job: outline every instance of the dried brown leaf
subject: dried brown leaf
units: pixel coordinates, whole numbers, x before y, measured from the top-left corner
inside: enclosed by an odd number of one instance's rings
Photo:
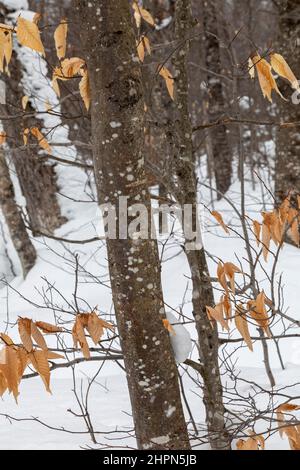
[[[230,233],[228,228],[225,224],[222,216],[219,212],[215,211],[211,211],[211,213],[213,216],[221,226],[228,235]]]
[[[252,61],[255,65],[258,76],[260,86],[264,97],[266,97],[272,103],[272,90],[274,90],[284,99],[278,88],[276,81],[272,73],[272,69],[270,64],[266,60],[262,58],[258,55],[252,57]]]
[[[21,17],[19,17],[17,21],[17,36],[19,43],[23,46],[28,47],[40,53],[45,57],[45,52],[44,47],[42,43],[40,33],[37,25],[33,22]]]
[[[164,78],[170,96],[173,101],[174,99],[174,79],[171,74],[169,70],[164,66],[162,67],[160,67],[159,74],[160,75]]]
[[[240,306],[237,310],[236,312],[235,319],[235,324],[237,329],[245,341],[249,349],[249,350],[253,352],[253,346],[251,336],[250,336],[248,324],[246,316],[244,309]]]
[[[39,146],[45,150],[50,154],[52,153],[52,149],[46,138],[45,138],[41,132],[37,127],[34,127],[30,129],[31,134],[38,140]]]
[[[61,59],[65,57],[66,53],[67,40],[68,28],[67,20],[63,19],[62,20],[59,25],[56,29],[54,35],[55,44],[56,48],[56,51],[58,59]]]
[[[19,318],[18,321],[18,328],[20,337],[23,345],[25,349],[29,352],[33,350],[33,344],[31,336],[31,326],[32,320],[27,318]]]
[[[80,94],[84,102],[86,109],[89,110],[90,106],[91,99],[90,92],[90,88],[89,77],[87,69],[85,69],[82,73],[82,78],[79,84],[79,86]]]
[[[46,350],[48,349],[48,347],[45,340],[43,336],[37,327],[37,326],[33,321],[31,324],[31,333],[32,337],[36,343],[41,349]]]
[[[290,67],[282,55],[275,53],[271,55],[271,65],[273,69],[276,73],[290,82],[291,86],[295,89],[299,89],[299,84],[297,79]]]
[[[58,333],[63,331],[63,329],[55,325],[54,325],[41,321],[34,322],[38,328],[44,332],[42,333],[51,334]]]

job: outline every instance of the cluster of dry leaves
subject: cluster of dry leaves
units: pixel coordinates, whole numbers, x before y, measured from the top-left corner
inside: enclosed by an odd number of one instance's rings
[[[273,312],[273,305],[262,289],[255,299],[249,300],[246,304],[238,303],[237,305],[234,297],[236,293],[235,280],[235,273],[243,274],[240,268],[231,263],[219,263],[217,270],[218,280],[224,291],[219,303],[214,307],[207,307],[207,314],[210,320],[219,323],[223,330],[229,331],[230,322],[234,319],[235,325],[250,350],[253,351],[253,345],[249,330],[249,324],[251,320],[262,329],[266,335],[270,338],[270,322]],[[258,246],[262,248],[263,257],[267,262],[271,240],[280,250],[287,234],[297,246],[299,246],[300,202],[300,196],[296,197],[296,203],[292,203],[292,195],[289,195],[278,208],[268,212],[262,212],[262,222],[253,220],[253,231]],[[281,437],[286,435],[292,450],[300,450],[300,425],[294,424],[295,418],[290,415],[292,411],[300,410],[300,405],[288,403],[279,406],[275,411]],[[238,439],[237,444],[237,450],[265,450],[265,440],[262,434],[257,434],[249,430],[249,437],[245,439]],[[216,211],[211,211],[212,215],[228,235],[229,229],[220,213]],[[235,312],[233,313],[233,302],[235,306]],[[287,421],[288,414],[291,419]]]
[[[295,421],[295,417],[290,412],[300,410],[300,405],[290,403],[286,403],[279,406],[276,410],[277,421],[279,426],[279,431],[281,438],[285,435],[287,436],[291,450],[300,450],[300,425],[296,424],[291,424],[291,421]],[[249,431],[249,438],[245,439],[239,439],[236,444],[237,450],[246,451],[256,451],[265,449],[265,440],[262,434],[256,434],[252,431]],[[287,421],[287,417],[291,418]]]
[[[244,339],[249,349],[253,352],[253,346],[249,330],[249,323],[252,322],[260,327],[269,338],[270,336],[270,321],[272,318],[272,303],[262,290],[255,299],[249,300],[246,304],[237,303],[234,297],[236,292],[235,285],[235,274],[239,273],[243,274],[239,268],[231,263],[224,263],[219,262],[217,273],[218,280],[224,291],[219,303],[214,307],[207,306],[207,314],[210,320],[219,323],[223,330],[230,331],[230,321],[234,319],[236,328]],[[286,235],[289,235],[295,244],[299,247],[300,197],[297,198],[297,208],[292,204],[290,194],[278,208],[268,212],[262,212],[262,222],[255,220],[253,222],[253,230],[258,246],[262,246],[262,253],[266,262],[270,251],[270,244],[272,240],[279,249],[282,247]],[[228,228],[224,222],[222,215],[216,211],[210,212],[227,234],[229,232]],[[235,306],[235,311],[233,315],[233,311],[232,302]]]
[[[290,417],[290,421],[295,419],[291,412],[294,411],[300,410],[300,405],[290,403],[286,403],[279,406],[276,411],[277,415],[277,420],[280,424],[279,432],[282,438],[285,434],[289,440],[290,448],[293,450],[300,450],[300,424],[290,424],[286,417]]]
[[[22,344],[17,346],[7,334],[1,334],[0,337],[5,346],[0,352],[0,397],[4,394],[6,390],[13,394],[16,402],[19,394],[19,385],[27,366],[32,365],[35,371],[39,374],[43,381],[48,392],[50,392],[50,371],[49,360],[63,358],[63,356],[49,350],[42,333],[49,334],[57,333],[62,331],[62,329],[50,324],[43,322],[34,322],[30,319],[26,318],[19,318],[18,323],[19,332]],[[34,346],[33,341],[34,340],[37,346]]]
[[[16,401],[19,394],[19,386],[26,368],[30,365],[39,374],[43,381],[47,391],[51,393],[50,388],[50,370],[49,360],[62,359],[65,357],[50,350],[43,335],[49,335],[63,332],[63,328],[41,321],[34,321],[28,318],[18,318],[18,328],[21,344],[15,344],[7,334],[1,334],[0,338],[4,344],[4,348],[0,352],[0,396],[2,396],[7,390],[14,395]],[[102,337],[106,328],[113,330],[113,325],[99,318],[95,311],[91,313],[77,313],[72,332],[75,350],[79,345],[85,358],[90,358],[90,352],[85,331],[86,330],[95,344],[98,344]]]
[[[137,27],[139,31],[143,20],[151,26],[155,28],[155,22],[151,14],[144,8],[140,6],[137,0],[133,0],[132,7],[134,11],[134,16]],[[159,65],[157,71],[157,72],[165,81],[168,92],[172,100],[174,100],[174,79],[171,73],[165,65]],[[147,52],[151,56],[151,45],[149,40],[145,34],[139,36],[137,43],[137,48],[138,56],[141,62],[144,62],[145,56]]]
[[[245,439],[239,439],[236,444],[237,450],[242,451],[251,451],[264,450],[265,448],[265,440],[263,436],[261,435],[256,435],[253,431],[249,431],[249,438]]]
[[[282,247],[286,235],[288,235],[297,246],[299,246],[300,239],[299,238],[300,206],[300,197],[297,198],[297,208],[292,204],[290,195],[283,202],[278,209],[275,209],[270,212],[262,212],[263,221],[261,223],[255,220],[253,223],[253,229],[257,242],[258,246],[262,245],[264,259],[267,261],[268,255],[270,251],[270,242],[273,241],[276,246]]]
[[[95,311],[91,313],[83,314],[77,314],[76,318],[75,323],[72,330],[72,334],[75,348],[79,345],[85,358],[88,359],[90,358],[90,350],[87,341],[85,331],[86,330],[89,334],[95,345],[98,344],[100,340],[104,333],[104,329],[108,329],[112,330],[114,329],[113,325],[98,317]]]
[[[66,19],[62,19],[54,33],[54,38],[57,56],[60,62],[59,65],[54,68],[52,80],[52,86],[57,96],[60,97],[60,92],[59,81],[65,81],[73,79],[80,78],[79,85],[80,94],[87,110],[90,108],[91,100],[89,78],[87,67],[85,60],[77,57],[65,58],[67,49],[68,24]],[[9,74],[9,64],[11,60],[13,47],[13,33],[17,33],[17,38],[20,44],[33,50],[45,56],[45,50],[42,41],[40,31],[38,25],[41,15],[35,14],[32,21],[19,17],[16,26],[12,25],[0,24],[0,71]],[[46,138],[37,127],[30,129],[26,128],[23,133],[24,145],[27,145],[29,136],[31,135],[36,138],[40,147],[50,154],[52,153],[51,147]],[[145,9],[140,6],[136,0],[133,0],[132,6],[134,11],[134,17],[138,28],[140,30],[142,19],[155,28],[155,22],[151,14]],[[158,65],[157,72],[165,81],[170,97],[174,100],[174,79],[170,71],[163,65]],[[149,39],[145,35],[141,35],[137,42],[137,50],[139,58],[143,63],[146,52],[151,55],[151,47]],[[22,97],[22,107],[25,112],[29,100],[28,96]],[[6,142],[6,132],[0,131],[0,146]],[[49,105],[47,111],[51,113],[51,106]]]
[[[223,330],[230,331],[230,323],[234,320],[235,326],[245,341],[249,349],[253,352],[253,345],[249,330],[249,322],[252,322],[262,328],[266,335],[270,336],[269,324],[271,316],[268,312],[273,305],[262,290],[255,299],[249,301],[245,304],[240,303],[236,305],[235,298],[235,274],[239,273],[243,274],[239,268],[232,263],[228,262],[224,264],[220,262],[217,271],[218,280],[224,291],[219,303],[214,306],[216,307],[207,306],[207,314],[210,320],[219,323]]]
[[[52,85],[57,96],[60,96],[60,92],[58,80],[67,80],[75,78],[80,78],[79,87],[80,94],[84,102],[86,109],[89,110],[91,101],[90,94],[89,78],[86,64],[84,60],[76,57],[70,58],[65,58],[67,46],[68,23],[63,18],[54,33],[54,38],[57,56],[60,61],[60,65],[54,69]],[[16,33],[18,41],[21,45],[29,48],[45,56],[45,50],[42,41],[38,25],[41,15],[35,14],[32,21],[19,17],[15,26],[12,25],[0,24],[0,71],[9,74],[9,64],[11,60],[13,48],[13,33]],[[33,136],[37,139],[40,146],[42,148],[51,154],[51,146],[38,128],[35,127],[30,129],[25,129],[23,133],[24,144],[27,145],[29,135]],[[22,107],[25,111],[29,100],[28,96],[22,97]],[[0,145],[4,144],[6,140],[6,136],[5,132],[1,131],[0,136]],[[51,112],[51,106],[49,105],[47,111]]]
[[[275,78],[272,72],[272,69],[277,74],[287,80],[288,80],[291,85],[293,89],[299,89],[300,86],[296,77],[291,69],[281,54],[274,53],[270,55],[270,63],[268,62],[258,54],[255,55],[249,59],[249,73],[251,78],[255,78],[255,69],[257,72],[258,78],[261,90],[262,90],[263,96],[267,98],[272,103],[272,90],[279,94],[283,99],[285,99],[282,95],[279,89]]]

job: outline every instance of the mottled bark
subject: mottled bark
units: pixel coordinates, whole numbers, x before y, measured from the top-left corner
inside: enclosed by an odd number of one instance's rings
[[[120,233],[118,239],[107,239],[108,258],[114,305],[124,358],[137,440],[139,449],[189,449],[189,442],[181,402],[177,378],[177,370],[170,344],[169,336],[162,323],[164,315],[157,243],[150,240],[121,239]],[[146,185],[142,183],[137,187],[131,183],[144,180],[144,168],[143,149],[144,107],[140,66],[136,58],[136,47],[128,0],[116,0],[112,3],[105,0],[77,0],[79,19],[86,25],[81,34],[90,76],[92,101],[92,131],[95,173],[100,202],[109,202],[119,207],[119,196],[128,197],[128,208],[138,202],[149,208],[151,203]],[[117,217],[117,226],[120,221]]]
[[[36,260],[36,252],[27,232],[20,210],[16,203],[14,189],[10,176],[10,174],[3,150],[0,150],[0,206],[8,228],[12,242],[20,260],[24,278],[34,265]]]
[[[299,129],[296,127],[280,128],[277,133],[276,152],[275,185],[275,193],[278,204],[288,195],[289,191],[293,191],[297,194],[300,194],[300,140]],[[298,0],[283,0],[278,2],[279,24],[278,46],[277,51],[282,53],[294,72],[297,78],[300,79],[300,50],[299,46],[300,28],[300,9]],[[280,87],[283,94],[289,101],[280,101],[280,120],[289,122],[300,121],[300,113],[299,94],[295,94],[294,103],[292,97],[293,92],[288,83],[281,80]]]
[[[198,343],[202,373],[204,402],[206,411],[206,419],[210,444],[213,449],[230,449],[230,438],[226,430],[225,422],[221,380],[218,359],[218,334],[216,325],[212,325],[208,318],[206,311],[206,306],[214,306],[214,300],[212,286],[210,281],[207,263],[204,249],[190,249],[191,240],[185,235],[186,253],[192,276],[193,294],[192,300],[193,310],[198,336]],[[173,148],[177,149],[175,167],[179,185],[176,197],[181,205],[188,204],[192,205],[194,209],[194,218],[196,218],[197,188],[192,138],[192,126],[189,112],[187,62],[189,51],[189,41],[183,41],[188,37],[191,22],[190,7],[190,0],[176,0],[176,39],[184,44],[175,57],[173,63],[175,70],[176,92],[176,100],[177,110],[175,124],[175,144]]]
[[[204,1],[203,8],[204,38],[203,45],[206,55],[206,59],[208,94],[208,107],[207,111],[210,121],[216,121],[222,117],[226,111],[226,106],[222,80],[221,76],[223,72],[221,58],[220,47],[220,43],[218,15],[218,2]],[[231,184],[232,168],[232,152],[230,151],[226,126],[216,126],[210,130],[214,173],[216,182],[216,187],[219,192],[218,198],[228,190]]]

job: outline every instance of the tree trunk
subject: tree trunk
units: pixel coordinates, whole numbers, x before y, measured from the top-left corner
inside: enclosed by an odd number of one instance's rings
[[[67,19],[68,25],[68,31],[66,57],[82,57],[83,53],[80,41],[78,41],[78,33],[79,27],[76,16],[76,12],[72,4],[72,0],[29,0],[29,8],[33,11],[37,12],[41,14],[40,27],[43,32],[43,42],[46,48],[47,60],[50,65],[48,68],[48,74],[50,81],[52,78],[53,69],[59,65],[54,39],[54,34],[55,30],[63,18]],[[77,152],[77,156],[86,162],[90,163],[92,159],[92,152],[89,146],[91,139],[91,127],[90,116],[87,112],[78,91],[78,80],[70,80],[68,81],[60,81],[59,85],[61,94],[61,102],[62,124],[68,128],[68,135],[71,142],[73,142]]]
[[[34,265],[36,260],[36,252],[27,232],[21,213],[16,203],[14,190],[9,171],[3,150],[0,150],[0,206],[10,234],[12,242],[20,260],[24,278]]]
[[[176,368],[168,334],[162,323],[164,315],[157,244],[153,241],[127,238],[119,233],[118,239],[107,238],[108,259],[114,304],[124,357],[137,440],[139,449],[189,449],[189,442],[181,402]],[[146,185],[141,182],[137,188],[133,183],[145,179],[143,156],[144,105],[141,82],[141,71],[136,55],[136,46],[128,0],[76,0],[80,20],[85,26],[81,31],[90,78],[92,103],[92,128],[95,174],[100,201],[115,205],[118,214],[120,196],[127,197],[128,207],[136,203],[143,204],[149,210],[151,202]],[[121,227],[121,221],[117,216],[117,225]]]
[[[275,184],[275,192],[277,203],[280,204],[290,191],[300,194],[300,142],[299,131],[297,127],[292,127],[288,128],[281,128],[277,133]],[[278,2],[279,23],[278,52],[282,53],[298,79],[300,79],[300,50],[299,46],[300,28],[299,0],[283,0]],[[289,122],[300,121],[299,93],[296,93],[294,103],[291,95],[295,93],[283,79],[280,83],[280,88],[283,94],[289,100],[280,102],[280,120]]]
[[[203,390],[209,439],[212,448],[220,450],[225,449],[230,449],[230,439],[225,426],[225,411],[223,403],[222,388],[218,359],[218,334],[216,325],[212,326],[206,312],[206,306],[214,306],[213,292],[209,276],[208,268],[204,249],[190,249],[190,245],[194,240],[189,239],[185,232],[185,241],[186,253],[192,276],[193,292],[192,302],[198,337],[198,344],[202,368]],[[176,0],[176,39],[183,45],[175,57],[173,63],[175,70],[177,112],[175,122],[175,143],[174,148],[178,150],[175,158],[176,172],[179,186],[176,197],[182,207],[187,203],[194,208],[194,221],[197,216],[196,206],[197,202],[197,187],[192,137],[192,128],[189,111],[187,64],[189,49],[189,41],[185,41],[189,34],[191,22],[190,0]]]
[[[217,4],[214,2],[205,2],[203,8],[204,35],[205,39],[203,43],[206,54],[207,82],[208,82],[208,114],[210,121],[214,122],[221,118],[225,113],[226,108],[222,80],[221,75],[223,71],[221,63],[220,44],[218,21],[217,17],[218,13]],[[214,171],[216,183],[216,189],[219,191],[218,196],[219,200],[230,187],[232,174],[232,152],[230,151],[226,126],[216,126],[210,130]]]

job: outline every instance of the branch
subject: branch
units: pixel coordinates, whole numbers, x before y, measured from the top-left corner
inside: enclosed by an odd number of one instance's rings
[[[58,364],[53,362],[50,368],[50,372],[57,369],[63,368],[67,368],[71,367],[80,363],[87,362],[109,361],[114,361],[121,360],[123,359],[123,355],[114,355],[110,356],[106,355],[108,356],[96,356],[88,358],[80,357],[66,363]],[[22,380],[37,377],[39,374],[36,372],[34,372],[29,374],[25,374],[22,378]]]
[[[212,122],[206,123],[201,124],[193,128],[193,132],[209,128],[225,125],[236,124],[236,123],[253,125],[260,126],[272,126],[282,128],[287,128],[300,127],[300,121],[290,122],[266,121],[260,121],[249,119],[242,119],[230,117],[225,117]]]
[[[105,236],[101,237],[94,237],[90,239],[76,240],[68,239],[62,238],[64,237],[59,237],[43,232],[39,230],[34,230],[35,234],[38,236],[46,237],[47,238],[66,243],[75,244],[86,244],[91,243],[102,240],[102,241],[105,240]],[[33,231],[31,227],[27,226],[25,227],[31,231]]]

